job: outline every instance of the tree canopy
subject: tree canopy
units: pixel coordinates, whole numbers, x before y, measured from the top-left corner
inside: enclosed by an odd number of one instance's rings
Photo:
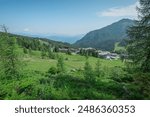
[[[131,59],[138,69],[143,72],[150,72],[150,1],[148,0],[140,0],[140,7],[137,8],[137,9],[139,13],[139,19],[137,20],[135,25],[129,28],[128,33],[129,38],[130,36],[130,40],[128,42],[128,48],[127,48],[129,56],[129,59]]]

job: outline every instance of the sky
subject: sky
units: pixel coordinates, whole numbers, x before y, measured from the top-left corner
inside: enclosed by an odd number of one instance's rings
[[[92,30],[98,29],[108,25],[124,18],[136,19],[137,17],[136,7],[138,3],[138,0],[0,0],[0,25],[4,24],[5,25],[6,25],[11,33],[25,33],[36,34],[63,35],[77,35],[84,34]]]

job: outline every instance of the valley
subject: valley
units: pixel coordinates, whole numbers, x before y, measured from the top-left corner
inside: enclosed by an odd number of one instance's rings
[[[0,91],[0,99],[7,100],[108,100],[145,99],[149,99],[149,81],[150,75],[148,71],[150,67],[147,67],[148,63],[146,64],[139,64],[135,63],[136,58],[131,58],[137,56],[135,52],[139,50],[134,51],[134,46],[131,50],[132,45],[126,43],[128,39],[126,31],[133,24],[133,20],[125,19],[121,20],[101,29],[89,32],[84,37],[73,44],[71,44],[50,39],[38,37],[22,36],[23,35],[12,34],[7,32],[7,28],[3,25],[3,32],[0,32]]]

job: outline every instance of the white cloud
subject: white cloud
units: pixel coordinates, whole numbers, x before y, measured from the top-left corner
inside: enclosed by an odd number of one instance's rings
[[[135,4],[123,7],[119,7],[111,8],[101,12],[99,12],[96,14],[100,17],[104,16],[109,17],[126,17],[127,16],[136,18],[138,14],[137,13],[136,7],[140,5],[139,4],[137,1]]]
[[[27,32],[29,31],[29,28],[25,28],[24,31]]]

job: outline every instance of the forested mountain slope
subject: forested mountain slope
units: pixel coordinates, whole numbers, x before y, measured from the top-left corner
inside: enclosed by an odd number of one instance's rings
[[[34,50],[39,50],[39,51],[43,50],[47,50],[51,48],[68,48],[72,46],[68,43],[66,43],[55,41],[48,39],[45,38],[31,37],[18,35],[14,34],[8,33],[8,36],[11,37],[15,37],[17,41],[18,45],[24,48]],[[1,32],[0,31],[0,36],[5,33]]]
[[[77,41],[74,45],[78,47],[90,47],[97,48],[103,50],[107,50],[111,51],[115,49],[114,48],[116,42],[120,42],[124,39],[128,37],[127,36],[126,32],[128,27],[133,25],[134,23],[134,21],[129,19],[123,19],[119,21],[105,27],[97,30],[92,31],[86,34],[81,40]]]

